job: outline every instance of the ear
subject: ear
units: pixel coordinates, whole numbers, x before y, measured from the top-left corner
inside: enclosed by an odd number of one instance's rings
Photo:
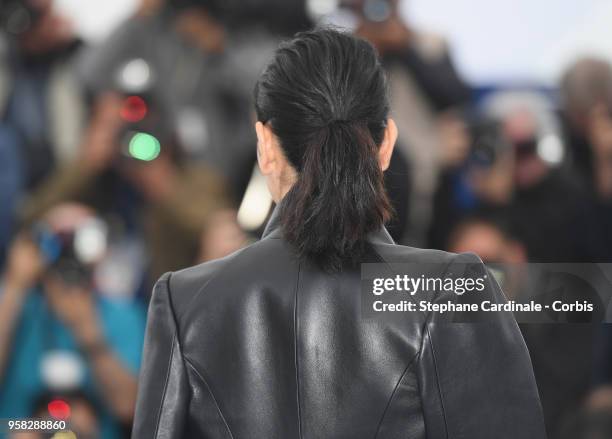
[[[397,140],[398,134],[398,130],[396,125],[393,119],[389,118],[387,121],[387,125],[385,129],[384,137],[382,143],[379,148],[379,162],[382,170],[385,171],[388,169],[393,151]]]
[[[269,175],[274,172],[276,161],[276,152],[273,146],[273,134],[271,128],[258,120],[255,125],[255,129],[257,136],[257,157],[260,170],[263,175]]]

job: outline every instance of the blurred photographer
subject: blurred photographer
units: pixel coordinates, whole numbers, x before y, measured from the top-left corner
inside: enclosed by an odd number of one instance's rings
[[[463,217],[481,206],[508,210],[508,218],[519,238],[524,242],[529,260],[536,262],[570,262],[591,261],[601,252],[596,237],[598,227],[588,215],[589,205],[584,188],[571,172],[562,166],[565,152],[559,125],[550,106],[544,98],[537,94],[528,92],[501,92],[488,97],[483,104],[481,113],[468,117],[470,147],[463,157],[441,175],[440,183],[436,196],[434,221],[430,230],[430,244],[443,248],[453,225]]]
[[[252,1],[185,0],[161,0],[146,3],[138,14],[122,23],[105,42],[88,53],[81,66],[81,74],[88,87],[97,94],[107,90],[120,90],[134,83],[147,88],[148,92],[166,112],[168,124],[172,126],[183,153],[188,160],[206,164],[225,180],[231,200],[237,205],[245,189],[255,162],[255,139],[252,132],[252,115],[250,108],[253,87],[257,77],[278,41],[278,37],[265,22],[256,21],[258,16],[266,15],[281,23],[287,24],[288,16],[269,12],[265,2]],[[287,4],[280,9],[287,10]]]
[[[0,174],[3,180],[0,186],[0,199],[7,208],[0,210],[0,263],[14,224],[13,213],[20,197],[33,189],[53,170],[56,164],[63,162],[74,156],[83,127],[85,106],[83,94],[75,73],[75,65],[83,46],[73,29],[72,23],[58,12],[53,0],[3,0],[0,4]]]
[[[144,328],[144,307],[133,299],[115,299],[98,293],[93,274],[106,255],[106,230],[103,222],[95,216],[93,210],[77,204],[63,204],[49,211],[30,233],[19,235],[12,245],[0,295],[0,418],[28,417],[38,396],[44,390],[82,389],[99,403],[103,437],[117,437],[119,425],[129,426],[133,413]]]
[[[199,239],[211,216],[218,210],[230,206],[225,181],[207,165],[184,160],[164,111],[150,105],[144,109],[142,101],[133,108],[132,100],[139,96],[127,97],[113,93],[101,96],[96,106],[79,155],[73,163],[56,171],[34,195],[23,206],[21,213],[24,223],[31,223],[59,202],[75,200],[94,206],[102,213],[114,217],[131,239],[143,242],[149,258],[144,258],[151,279],[193,261],[199,250]],[[143,116],[139,122],[133,123],[135,116]]]

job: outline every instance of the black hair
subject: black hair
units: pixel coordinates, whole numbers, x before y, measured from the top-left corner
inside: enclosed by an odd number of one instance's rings
[[[378,159],[378,150],[383,140],[389,109],[386,77],[376,52],[370,43],[349,34],[333,29],[320,29],[297,34],[292,40],[281,44],[255,87],[255,104],[258,121],[268,124],[278,139],[288,160],[298,173],[297,181],[280,204],[280,220],[285,238],[295,247],[300,257],[309,257],[327,271],[338,271],[345,261],[358,262],[365,250],[365,241],[367,234],[382,227],[391,215],[391,207],[383,185],[383,174]]]

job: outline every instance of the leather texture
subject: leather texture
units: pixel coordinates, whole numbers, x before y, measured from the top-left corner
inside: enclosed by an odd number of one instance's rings
[[[359,268],[348,268],[337,274],[327,274],[309,262],[296,260],[289,245],[283,239],[275,214],[260,241],[228,257],[162,276],[155,286],[150,307],[132,439],[206,438],[211,439],[377,439],[545,439],[541,408],[528,352],[512,314],[498,314],[492,323],[448,323],[440,314],[404,313],[397,319],[364,319],[361,312],[361,277]],[[458,255],[395,245],[384,228],[368,237],[369,247],[363,262],[404,263],[429,263],[450,272],[472,262],[486,270],[476,255]],[[503,294],[491,276],[482,296],[496,302],[506,301]],[[441,292],[435,300],[443,302],[452,298]]]

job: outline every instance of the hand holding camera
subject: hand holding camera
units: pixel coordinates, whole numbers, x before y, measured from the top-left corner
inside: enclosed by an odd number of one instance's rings
[[[44,278],[43,283],[47,300],[54,313],[71,331],[82,346],[90,346],[98,344],[103,338],[98,320],[95,304],[95,297],[88,285],[71,284],[67,282],[58,273],[50,272]]]

